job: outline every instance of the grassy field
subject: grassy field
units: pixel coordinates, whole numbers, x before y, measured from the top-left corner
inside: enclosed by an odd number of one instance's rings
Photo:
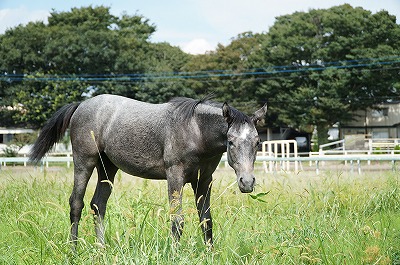
[[[48,169],[43,172],[27,167],[7,167],[0,170],[0,264],[400,264],[400,174],[396,172],[376,172],[357,175],[344,172],[325,172],[318,176],[312,173],[291,174],[287,173],[265,174],[257,172],[257,186],[253,196],[239,193],[233,172],[226,169],[216,171],[212,197],[212,206],[215,245],[213,250],[207,250],[202,241],[193,196],[190,186],[185,187],[183,203],[186,223],[180,245],[174,245],[170,237],[169,213],[165,182],[144,180],[119,173],[108,206],[106,221],[106,249],[101,249],[96,243],[92,218],[89,207],[85,207],[80,228],[78,251],[74,255],[68,242],[69,232],[69,209],[68,200],[72,186],[72,171],[61,167]],[[87,206],[94,191],[94,182],[90,182],[85,202]]]

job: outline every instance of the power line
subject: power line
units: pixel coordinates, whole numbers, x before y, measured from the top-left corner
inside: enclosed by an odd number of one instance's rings
[[[24,74],[11,74],[5,73],[0,75],[0,81],[12,82],[15,81],[37,81],[41,82],[56,81],[66,82],[67,81],[94,82],[104,82],[108,81],[119,82],[153,82],[169,80],[175,81],[178,80],[197,80],[217,78],[225,78],[234,77],[241,78],[256,77],[263,76],[267,78],[282,74],[317,72],[321,72],[328,69],[363,69],[372,71],[379,70],[389,70],[398,69],[398,67],[386,68],[377,68],[384,66],[392,65],[400,63],[400,56],[392,56],[394,57],[373,58],[335,62],[321,62],[317,64],[300,64],[281,66],[268,66],[263,69],[246,69],[242,71],[228,70],[230,69],[222,70],[201,71],[189,72],[165,72],[118,74],[95,74],[47,75],[39,76]],[[388,59],[396,59],[389,62]],[[364,63],[368,61],[374,62]],[[380,60],[385,59],[385,61]]]

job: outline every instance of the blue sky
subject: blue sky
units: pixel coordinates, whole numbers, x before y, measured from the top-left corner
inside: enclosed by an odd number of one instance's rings
[[[0,33],[4,33],[5,29],[21,24],[25,24],[30,21],[45,21],[52,9],[59,11],[67,11],[74,7],[78,7],[91,5],[95,6],[102,5],[111,7],[111,13],[118,16],[125,12],[132,15],[138,13],[149,19],[157,27],[157,31],[152,37],[152,41],[157,42],[165,41],[175,46],[179,46],[188,53],[203,53],[207,50],[213,50],[219,42],[224,45],[229,43],[231,38],[245,31],[266,32],[273,25],[275,17],[297,11],[307,11],[312,8],[327,8],[349,2],[353,7],[360,6],[375,13],[383,9],[397,17],[397,23],[400,23],[400,0],[349,0],[345,1],[337,0],[204,0],[119,0],[112,1],[108,0],[84,0],[76,1],[66,0],[62,1],[52,0],[33,1],[29,0],[0,0]]]

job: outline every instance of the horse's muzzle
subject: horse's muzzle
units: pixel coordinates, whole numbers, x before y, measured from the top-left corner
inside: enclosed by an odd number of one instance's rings
[[[239,188],[242,193],[249,193],[253,191],[255,183],[255,178],[253,174],[248,174],[244,175],[238,175],[238,184]]]

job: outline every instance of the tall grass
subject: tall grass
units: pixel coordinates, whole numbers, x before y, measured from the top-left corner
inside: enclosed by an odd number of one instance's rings
[[[113,193],[109,201],[106,217],[106,248],[101,248],[96,243],[93,220],[89,206],[84,208],[80,226],[77,252],[73,254],[69,242],[69,209],[68,200],[72,185],[72,171],[61,168],[52,168],[43,172],[34,169],[17,167],[0,170],[0,264],[223,264],[400,264],[400,177],[398,172],[376,172],[359,176],[337,172],[329,172],[321,176],[316,176],[312,173],[291,174],[287,173],[267,174],[257,173],[258,186],[252,196],[240,193],[236,185],[230,185],[234,180],[234,172],[223,169],[216,171],[211,206],[214,223],[214,248],[210,251],[203,243],[194,200],[189,184],[184,191],[183,207],[185,215],[185,225],[180,244],[175,245],[170,236],[169,209],[165,182],[145,180],[118,173]],[[94,190],[95,176],[89,185],[85,201],[88,206]]]

